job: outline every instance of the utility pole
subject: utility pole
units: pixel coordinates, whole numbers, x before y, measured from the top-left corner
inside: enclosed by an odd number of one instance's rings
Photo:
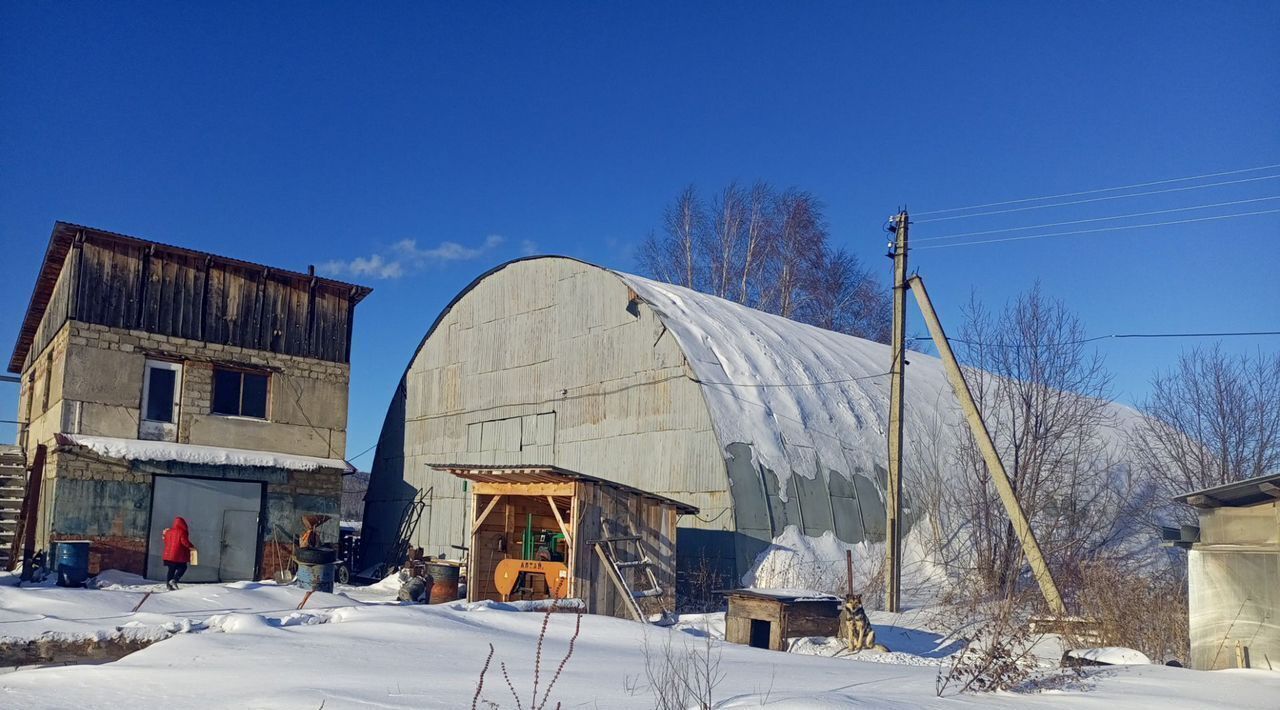
[[[890,255],[894,260],[892,347],[888,441],[888,488],[886,536],[886,580],[885,609],[891,612],[900,612],[901,582],[901,527],[904,385],[908,237],[909,219],[905,208],[895,216],[892,230],[895,236]]]

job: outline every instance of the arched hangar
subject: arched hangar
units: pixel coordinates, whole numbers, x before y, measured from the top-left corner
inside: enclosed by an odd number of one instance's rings
[[[739,575],[788,524],[815,538],[829,531],[847,543],[884,541],[885,430],[890,352],[886,345],[807,326],[708,295],[561,257],[534,257],[505,263],[475,280],[447,306],[421,341],[391,402],[376,451],[367,499],[364,534],[366,563],[385,559],[401,537],[430,555],[456,556],[469,538],[466,481],[432,468],[432,464],[549,465],[639,488],[695,506],[701,512],[679,518],[678,555],[684,568],[708,560],[725,573]],[[954,402],[936,359],[913,353],[907,410],[909,432],[935,424],[940,402]]]

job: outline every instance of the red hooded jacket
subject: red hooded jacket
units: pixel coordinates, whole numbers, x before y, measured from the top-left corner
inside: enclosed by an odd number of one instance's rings
[[[173,526],[165,530],[163,536],[164,544],[163,561],[186,564],[190,562],[190,551],[194,548],[189,539],[187,522],[180,516],[174,519]]]

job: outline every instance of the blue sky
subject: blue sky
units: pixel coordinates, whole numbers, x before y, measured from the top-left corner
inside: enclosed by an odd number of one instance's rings
[[[1271,2],[1173,3],[647,3],[378,4],[4,3],[0,8],[0,237],[4,246],[0,331],[11,348],[53,221],[72,221],[287,268],[340,263],[376,291],[357,311],[348,454],[374,443],[393,388],[427,326],[458,290],[489,267],[527,252],[567,254],[624,270],[633,268],[633,248],[660,220],[661,208],[688,182],[714,189],[733,179],[806,187],[825,202],[833,239],[888,276],[881,222],[902,203],[922,211],[1280,164],[1280,4]],[[955,320],[971,291],[996,306],[1038,280],[1079,313],[1092,333],[1280,329],[1280,213],[1135,230],[915,252],[913,257],[945,319]],[[918,238],[1280,196],[1280,178],[1217,187],[916,225]],[[1103,343],[1120,401],[1140,400],[1153,370],[1169,366],[1190,340]],[[1279,199],[1102,223],[1118,225],[1280,208]],[[1280,349],[1275,337],[1232,340],[1231,349]],[[16,386],[2,385],[0,418],[15,419]],[[1276,168],[1198,182],[1280,175]]]

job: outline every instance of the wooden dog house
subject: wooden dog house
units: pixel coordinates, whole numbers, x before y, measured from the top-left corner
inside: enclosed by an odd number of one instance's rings
[[[439,464],[431,467],[466,480],[470,483],[471,505],[467,601],[571,597],[583,600],[589,613],[645,620],[654,614],[675,610],[676,552],[675,542],[678,516],[698,513],[696,507],[646,491],[553,466],[530,466]],[[536,530],[542,542],[534,553],[527,549]]]
[[[838,635],[840,599],[831,595],[800,590],[750,589],[721,590],[728,600],[725,633],[725,641],[776,651],[787,651],[787,639],[797,637]]]

